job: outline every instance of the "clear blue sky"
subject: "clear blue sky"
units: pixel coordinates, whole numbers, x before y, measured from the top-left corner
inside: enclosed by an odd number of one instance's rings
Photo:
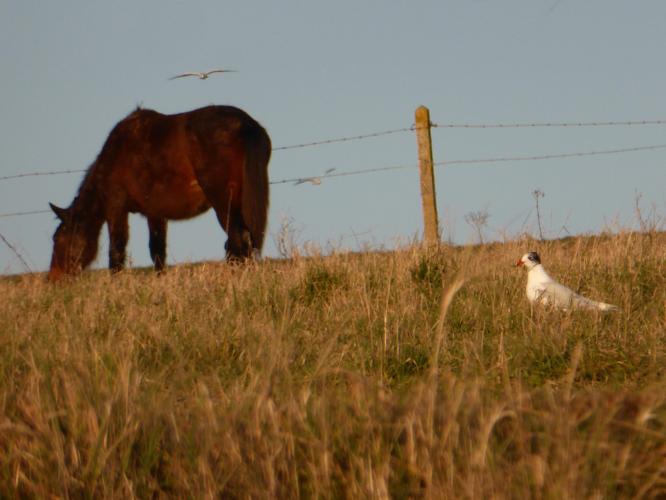
[[[103,2],[97,0],[61,2],[0,0],[0,176],[40,171],[84,169],[94,160],[112,126],[139,104],[170,114],[213,103],[239,105],[267,127],[275,147],[412,126],[415,107],[427,104],[435,123],[563,122],[666,119],[666,28],[666,3],[662,0],[506,0],[499,2],[480,0],[400,2],[374,1],[255,1],[251,2],[155,0]],[[464,214],[486,210],[489,214],[486,238],[536,231],[532,193],[536,188],[546,193],[541,202],[546,235],[553,237],[636,225],[634,206],[638,192],[644,209],[666,214],[666,149],[652,151],[554,160],[442,166],[436,170],[437,196],[444,237],[463,243],[475,240]],[[290,220],[298,240],[326,248],[392,247],[423,232],[416,168],[327,179],[319,186],[282,184],[272,186],[266,256],[277,255],[273,238],[284,219]],[[666,144],[666,126],[637,127],[506,129],[433,129],[434,160],[540,155]],[[415,136],[409,132],[377,138],[274,153],[270,166],[271,180],[319,175],[331,167],[338,172],[416,163]],[[49,201],[66,207],[75,195],[82,173],[0,181],[0,213],[45,209]],[[168,259],[169,264],[221,258],[226,237],[211,213],[196,219],[169,225]],[[0,233],[18,250],[33,270],[47,270],[56,223],[50,213],[0,219]],[[130,257],[133,265],[148,265],[147,228],[141,216],[131,217]],[[239,73],[196,79],[167,80],[178,72],[228,67]],[[0,273],[23,272],[23,264],[5,244],[0,242]],[[105,230],[96,266],[107,266],[107,243]]]

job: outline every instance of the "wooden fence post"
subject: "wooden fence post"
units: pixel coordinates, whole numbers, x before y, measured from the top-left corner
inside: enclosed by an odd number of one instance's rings
[[[430,127],[430,117],[428,108],[421,106],[415,110],[415,124],[418,146],[418,150],[422,203],[424,222],[424,238],[427,245],[435,245],[439,244],[439,232],[434,178],[432,149]]]

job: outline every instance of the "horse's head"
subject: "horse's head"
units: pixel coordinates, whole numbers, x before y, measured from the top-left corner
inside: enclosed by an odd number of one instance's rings
[[[50,203],[51,208],[61,222],[53,235],[53,252],[48,277],[49,281],[57,281],[66,275],[73,275],[78,273],[94,259],[97,251],[96,238],[92,243],[90,238],[86,233],[84,226],[73,217],[71,208],[60,208]]]

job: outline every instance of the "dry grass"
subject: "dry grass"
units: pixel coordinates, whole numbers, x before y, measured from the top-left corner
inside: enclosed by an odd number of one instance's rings
[[[0,281],[0,497],[69,498],[223,497],[238,498],[420,498],[653,498],[666,496],[666,235],[629,233],[540,243],[519,242],[434,251],[412,248],[393,253],[346,254],[261,264],[244,268],[210,264],[172,268],[161,278],[138,269],[112,278],[105,272],[88,273],[68,284],[49,287],[40,275]],[[623,312],[612,314],[531,311],[524,297],[525,272],[511,266],[523,252],[537,248],[546,267],[562,281],[588,295],[619,305]],[[454,297],[457,276],[465,276],[464,284]]]

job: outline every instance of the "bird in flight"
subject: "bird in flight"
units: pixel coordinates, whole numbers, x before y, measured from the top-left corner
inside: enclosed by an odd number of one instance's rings
[[[195,76],[203,80],[208,78],[211,74],[218,73],[236,72],[235,70],[221,69],[214,69],[209,71],[203,72],[187,72],[171,77],[170,80],[185,77],[191,76]]]
[[[531,304],[538,303],[551,306],[565,310],[570,309],[594,309],[602,311],[618,310],[618,307],[607,303],[595,301],[582,296],[551,278],[542,265],[539,256],[537,252],[532,251],[523,255],[518,261],[516,265],[525,267],[528,271],[528,277],[526,289],[527,298]]]

